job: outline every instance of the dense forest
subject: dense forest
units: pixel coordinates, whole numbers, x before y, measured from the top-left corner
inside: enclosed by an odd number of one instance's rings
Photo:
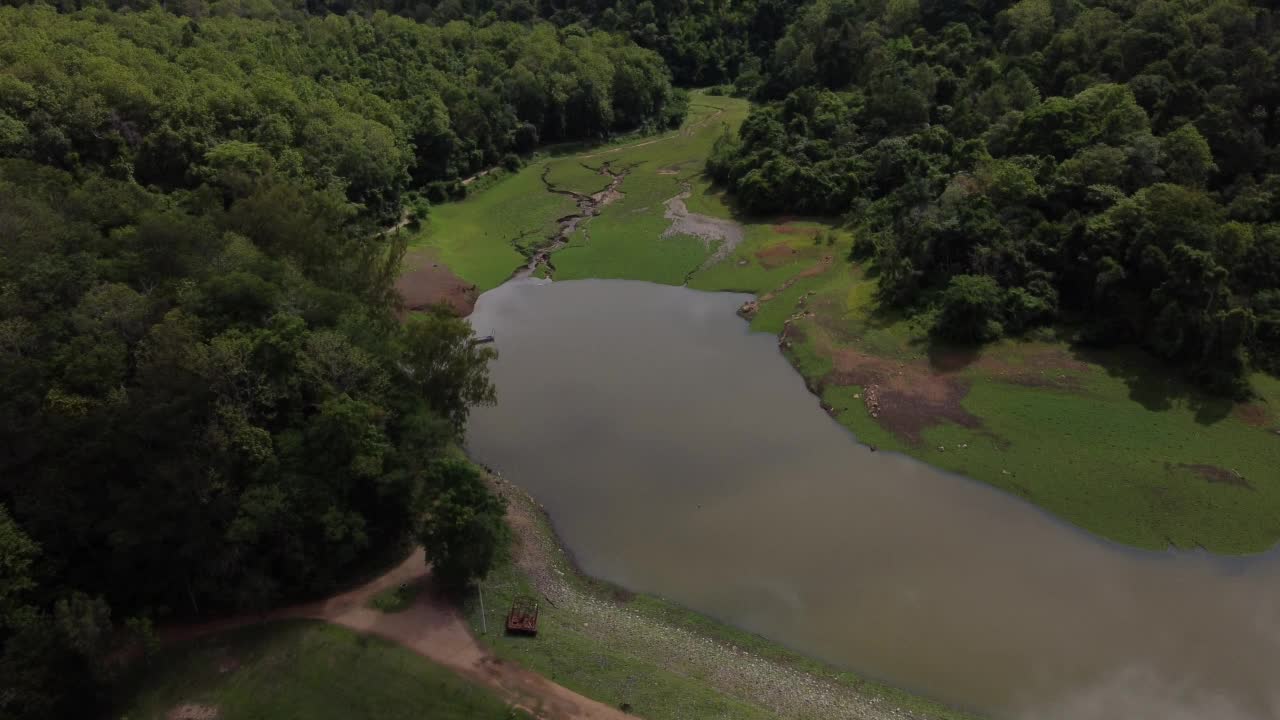
[[[676,82],[682,86],[702,86],[729,83],[742,76],[747,83],[760,76],[761,68],[798,9],[804,4],[801,0],[620,0],[309,0],[307,7],[313,11],[370,13],[380,9],[438,25],[463,18],[481,25],[502,21],[526,23],[545,19],[560,27],[576,26],[625,34],[642,47],[658,52],[666,62]]]
[[[1244,393],[1248,365],[1280,372],[1280,16],[1266,3],[1241,0],[1045,0],[952,2],[819,0],[805,9],[778,42],[762,79],[749,87],[764,104],[754,111],[737,136],[721,139],[710,167],[751,211],[845,215],[857,233],[856,259],[872,260],[885,303],[935,313],[937,333],[950,341],[980,341],[1066,320],[1081,329],[1081,341],[1102,344],[1137,342],[1221,392]]]
[[[492,351],[472,345],[469,325],[453,317],[428,313],[401,321],[391,286],[403,256],[403,240],[378,229],[429,198],[457,193],[460,178],[546,143],[677,124],[684,108],[660,57],[615,34],[542,24],[429,25],[385,14],[344,17],[233,2],[144,9],[0,7],[0,644],[0,718],[101,716],[115,650],[129,633],[145,639],[156,622],[258,608],[330,591],[417,536],[430,539],[438,571],[460,581],[482,571],[500,545],[502,507],[452,448],[472,405],[494,399],[486,368]]]
[[[404,241],[380,229],[465,191],[461,179],[552,143],[671,128],[686,114],[684,86],[716,84],[760,102],[738,133],[721,138],[707,166],[748,211],[842,216],[856,236],[851,261],[868,263],[886,306],[931,317],[941,340],[970,343],[1057,325],[1089,344],[1138,343],[1221,393],[1245,394],[1251,367],[1280,373],[1280,13],[1262,0],[742,0],[221,0],[9,2],[0,7],[0,715],[0,719],[100,715],[119,638],[169,619],[257,609],[330,590],[415,535],[435,548],[437,567],[460,581],[484,569],[500,543],[502,507],[452,450],[472,405],[492,401],[485,349],[473,346],[468,325],[441,313],[402,318],[390,284],[400,268]]]
[[[618,130],[672,125],[684,115],[683,93],[673,90],[661,58],[613,34],[499,22],[480,28],[458,21],[439,28],[384,14],[312,17],[267,6],[245,11],[235,2],[190,8],[192,18],[156,11],[141,13],[87,9],[72,15],[59,15],[43,5],[5,13],[0,27],[5,83],[0,104],[0,152],[71,170],[93,166],[109,176],[165,188],[194,188],[228,162],[254,173],[269,163],[276,171],[342,182],[349,200],[391,218],[407,189],[432,190],[541,144],[563,140],[600,138]]]

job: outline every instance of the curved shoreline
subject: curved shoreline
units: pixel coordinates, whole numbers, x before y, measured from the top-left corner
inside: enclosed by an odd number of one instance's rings
[[[490,486],[508,502],[508,523],[516,540],[510,565],[485,582],[487,622],[491,628],[496,619],[495,587],[512,581],[503,574],[513,570],[547,603],[542,611],[568,628],[578,629],[602,652],[624,654],[639,663],[658,666],[668,673],[705,683],[709,689],[768,712],[768,717],[868,720],[975,720],[977,716],[878,681],[872,681],[793,650],[777,642],[730,625],[657,596],[637,594],[614,583],[592,577],[579,567],[570,548],[562,542],[546,509],[523,488],[490,470]],[[479,602],[469,601],[465,608],[474,633],[501,657],[512,648],[508,638],[480,635]],[[680,717],[666,712],[648,713],[643,705],[628,703],[640,717]],[[563,656],[548,664],[552,671],[568,672]],[[589,697],[616,705],[615,699],[594,695],[583,687],[573,687]],[[511,658],[527,661],[516,644]],[[729,711],[720,717],[747,717]],[[546,674],[547,668],[533,666]]]

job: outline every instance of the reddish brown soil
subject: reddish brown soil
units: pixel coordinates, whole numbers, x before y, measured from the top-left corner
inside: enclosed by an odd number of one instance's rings
[[[834,369],[819,381],[818,393],[825,385],[876,387],[879,410],[877,419],[884,427],[911,444],[918,445],[922,442],[924,429],[947,422],[970,428],[981,428],[981,421],[962,407],[961,403],[968,391],[968,381],[958,377],[935,372],[922,362],[903,363],[869,355],[852,348],[838,348],[819,338],[819,353],[831,359]],[[801,339],[803,331],[793,324],[788,327],[787,335],[792,341]]]
[[[820,228],[797,227],[788,223],[777,224],[772,227],[773,231],[782,234],[792,234],[814,236],[820,232]]]
[[[1244,478],[1232,471],[1220,467],[1204,464],[1182,464],[1177,467],[1195,472],[1211,483],[1227,484],[1254,490],[1252,485]]]
[[[755,256],[762,266],[769,270],[789,264],[797,258],[799,251],[784,243],[769,246],[756,251]]]
[[[1081,387],[1080,379],[1074,375],[1090,371],[1088,364],[1073,357],[1066,351],[1060,348],[1045,347],[1025,350],[1019,357],[1022,362],[1010,362],[1008,358],[998,353],[983,352],[972,363],[972,367],[995,380],[1030,387],[1074,390]],[[938,358],[934,358],[934,366],[938,366]]]
[[[477,288],[457,276],[446,266],[424,251],[415,251],[407,254],[405,260],[406,271],[398,278],[395,286],[403,301],[406,311],[422,310],[435,306],[445,306],[461,317],[466,317],[471,313],[478,295]]]
[[[1242,422],[1250,426],[1262,428],[1268,427],[1271,423],[1271,415],[1267,406],[1259,402],[1251,402],[1253,403],[1239,404],[1234,407],[1234,415]]]
[[[796,275],[796,279],[815,277],[824,273],[830,268],[833,262],[833,257],[829,255],[823,258],[820,262],[802,271]]]

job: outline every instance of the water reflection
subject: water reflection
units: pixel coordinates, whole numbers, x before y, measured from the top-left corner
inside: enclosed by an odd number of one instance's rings
[[[582,281],[548,284],[527,279],[482,295],[472,320],[479,333],[495,333],[501,356],[492,367],[500,404],[474,413],[468,435],[472,452],[538,497],[586,571],[633,589],[657,594],[851,669],[1000,717],[1053,718],[1280,718],[1280,552],[1249,558],[1215,558],[1202,553],[1151,553],[1119,547],[1066,525],[1013,496],[889,452],[871,453],[822,412],[768,335],[752,334],[733,311],[746,297],[624,281]]]

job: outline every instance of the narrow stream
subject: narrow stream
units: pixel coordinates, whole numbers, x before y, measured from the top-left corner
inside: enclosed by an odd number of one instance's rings
[[[999,718],[1268,720],[1280,717],[1280,550],[1248,558],[1136,551],[1100,540],[996,489],[896,454],[870,452],[821,410],[769,335],[751,333],[735,311],[748,296],[623,281],[540,282],[524,278],[483,294],[470,321],[480,334],[495,334],[500,355],[492,369],[500,403],[474,412],[467,442],[477,457],[528,489],[548,510],[561,536],[587,572],[636,590],[651,592],[841,666]]]

